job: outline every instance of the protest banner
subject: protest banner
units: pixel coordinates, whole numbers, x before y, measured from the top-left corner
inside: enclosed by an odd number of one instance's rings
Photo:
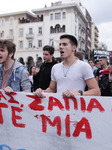
[[[67,98],[62,96],[58,94],[48,93],[44,94],[44,97],[39,98],[38,96],[31,94],[33,93],[21,92],[7,94],[2,90],[0,90],[0,150],[111,150],[112,148],[112,115],[112,97],[88,96],[85,97],[81,96],[71,97]]]
[[[99,49],[94,49],[93,52],[94,61],[99,60],[100,56],[106,56],[107,58],[108,63],[109,63],[109,59],[111,55],[112,57],[112,51],[110,51]]]

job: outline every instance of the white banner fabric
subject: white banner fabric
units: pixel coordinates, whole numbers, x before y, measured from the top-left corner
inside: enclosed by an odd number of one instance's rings
[[[0,90],[0,150],[112,150],[112,97],[86,96],[87,97],[79,96],[67,98],[57,94],[50,93],[44,94],[44,97],[40,98],[32,94],[33,93],[21,92],[7,94],[2,90]]]

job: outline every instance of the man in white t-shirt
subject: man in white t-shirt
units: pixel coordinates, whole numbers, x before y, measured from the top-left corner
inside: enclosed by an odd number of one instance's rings
[[[61,58],[64,60],[62,63],[57,64],[53,66],[51,74],[51,82],[49,87],[45,90],[40,89],[40,88],[33,93],[39,96],[42,96],[43,92],[52,93],[62,93],[63,96],[67,96],[68,97],[77,95],[82,96],[80,95],[87,96],[100,96],[100,90],[97,83],[96,79],[94,77],[93,72],[90,66],[90,65],[85,62],[78,60],[74,55],[77,45],[77,40],[74,36],[66,34],[61,36],[60,37],[60,41],[59,45]],[[88,87],[88,91],[85,91],[84,92],[86,84]]]

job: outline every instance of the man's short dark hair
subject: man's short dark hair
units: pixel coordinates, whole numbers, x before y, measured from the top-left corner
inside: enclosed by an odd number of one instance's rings
[[[55,49],[54,48],[54,47],[47,45],[46,44],[43,48],[43,51],[47,51],[51,54],[50,55],[54,54]]]
[[[77,48],[77,40],[73,35],[65,34],[63,35],[62,36],[61,34],[60,39],[66,38],[70,40],[71,44],[76,46]]]
[[[94,62],[94,61],[91,57],[89,60],[88,58],[88,63],[90,61]]]
[[[16,46],[12,41],[8,40],[0,40],[0,47],[2,48],[7,47],[8,53],[8,54],[13,53],[12,60],[14,57],[14,55],[16,50]]]
[[[98,61],[99,63],[99,60],[98,59],[94,61],[94,62],[96,65]]]

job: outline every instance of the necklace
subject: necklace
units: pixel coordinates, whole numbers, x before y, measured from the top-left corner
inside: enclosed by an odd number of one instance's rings
[[[67,77],[68,72],[71,67],[76,60],[75,59],[69,67],[68,67],[66,71],[65,72],[64,62],[63,65],[63,71],[64,77]]]

